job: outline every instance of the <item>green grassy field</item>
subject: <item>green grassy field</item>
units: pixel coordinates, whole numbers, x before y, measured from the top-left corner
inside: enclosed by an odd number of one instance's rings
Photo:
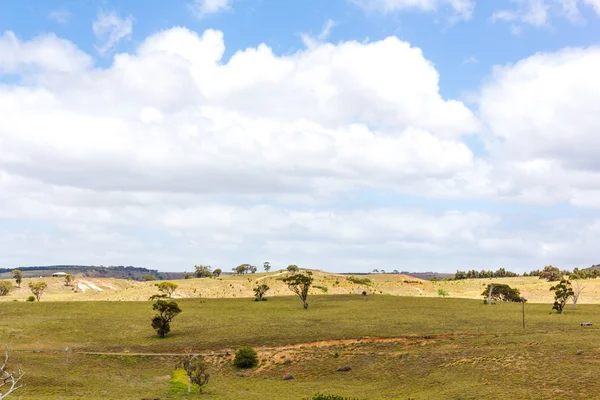
[[[521,304],[483,305],[481,301],[458,299],[384,296],[322,295],[309,298],[310,308],[304,311],[295,297],[277,297],[260,304],[244,299],[178,299],[183,312],[172,323],[172,333],[165,339],[158,339],[150,327],[151,302],[6,302],[0,308],[0,342],[11,343],[13,365],[21,365],[25,373],[25,387],[13,398],[34,399],[111,399],[174,398],[187,397],[173,377],[177,356],[187,349],[206,354],[214,370],[205,395],[193,394],[189,397],[211,399],[301,399],[318,391],[368,399],[474,399],[487,398],[550,399],[597,399],[600,348],[597,327],[581,328],[579,322],[593,321],[600,312],[600,305],[581,305],[563,315],[550,314],[550,304],[526,304],[526,329],[521,328]],[[253,345],[259,352],[261,366],[242,377],[231,365],[234,350],[243,345]],[[67,345],[70,349],[69,391],[65,391],[65,351]],[[336,372],[341,365],[351,365],[352,371]],[[281,380],[286,373],[293,373],[296,379],[289,381]]]

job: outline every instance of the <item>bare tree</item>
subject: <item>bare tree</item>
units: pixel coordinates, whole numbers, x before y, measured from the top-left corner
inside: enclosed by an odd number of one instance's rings
[[[8,368],[9,354],[7,344],[5,351],[5,358],[3,363],[0,369],[0,400],[7,398],[10,394],[23,386],[23,385],[19,383],[22,378],[24,374],[20,368],[20,366],[17,371],[8,372]]]
[[[573,309],[576,309],[576,306],[580,296],[583,291],[586,287],[586,286],[583,280],[579,279],[575,279],[572,281],[573,295]]]
[[[491,304],[491,297],[494,286],[495,285],[491,284],[489,286],[489,290],[487,300],[487,304]]]

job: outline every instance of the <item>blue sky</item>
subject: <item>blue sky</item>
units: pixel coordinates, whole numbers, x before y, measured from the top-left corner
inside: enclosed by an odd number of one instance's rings
[[[520,271],[538,269],[550,263],[566,267],[596,265],[595,239],[600,236],[597,208],[600,167],[593,156],[600,124],[596,113],[600,3],[596,0],[420,0],[300,0],[48,1],[21,0],[0,3],[0,104],[7,111],[0,129],[0,207],[0,264],[7,267],[56,263],[143,265],[165,270],[190,270],[194,264],[207,263],[226,269],[241,263],[295,264],[338,271],[371,269],[374,262],[384,269],[445,271],[505,267]],[[576,232],[565,234],[564,227],[576,227]]]

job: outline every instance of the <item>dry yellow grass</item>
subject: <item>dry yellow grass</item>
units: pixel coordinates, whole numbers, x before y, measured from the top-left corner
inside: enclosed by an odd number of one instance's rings
[[[314,271],[315,282],[311,294],[356,294],[365,291],[370,294],[417,297],[438,297],[438,289],[443,289],[449,293],[449,297],[472,299],[482,299],[481,293],[489,283],[503,283],[519,289],[524,297],[531,303],[553,303],[553,296],[549,289],[553,283],[533,277],[478,279],[433,282],[417,279],[411,276],[386,274],[359,276],[359,278],[368,278],[373,282],[369,285],[352,283],[348,280],[349,276],[319,271]],[[0,301],[24,300],[31,294],[27,284],[32,281],[45,281],[48,287],[42,297],[42,301],[142,301],[159,292],[155,285],[159,281],[141,282],[110,278],[87,278],[78,276],[72,286],[64,286],[64,278],[25,278],[20,288],[16,288],[8,296],[0,297]],[[271,289],[266,296],[285,296],[293,294],[280,279],[287,273],[275,272],[233,276],[229,275],[213,279],[194,279],[173,281],[180,285],[173,298],[251,298],[254,294],[252,290],[257,281],[268,283]],[[585,289],[579,300],[579,304],[600,304],[600,279],[584,280]]]

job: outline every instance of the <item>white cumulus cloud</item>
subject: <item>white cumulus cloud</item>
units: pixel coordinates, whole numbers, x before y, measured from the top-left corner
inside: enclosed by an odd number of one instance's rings
[[[419,10],[427,12],[437,11],[443,8],[450,8],[458,16],[465,19],[471,18],[475,7],[475,0],[347,0],[360,6],[369,11],[378,11],[386,13],[407,10]]]
[[[199,18],[203,18],[211,14],[215,14],[222,11],[230,9],[230,5],[229,0],[194,0],[191,6],[192,11],[195,16]]]
[[[98,40],[102,42],[97,48],[97,50],[101,55],[113,49],[122,40],[130,37],[133,30],[133,17],[129,16],[122,18],[114,12],[99,11],[96,19],[93,23],[92,29]]]

